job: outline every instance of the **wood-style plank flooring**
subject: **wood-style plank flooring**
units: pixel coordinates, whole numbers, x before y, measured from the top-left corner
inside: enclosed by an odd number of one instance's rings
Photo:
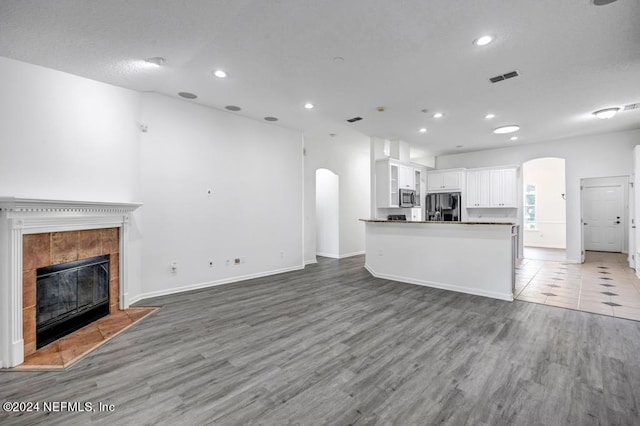
[[[75,401],[114,404],[114,412],[0,414],[0,424],[124,424],[183,425],[384,424],[517,425],[522,424],[633,425],[640,419],[640,322],[525,302],[506,302],[373,278],[363,268],[363,256],[340,260],[323,259],[301,271],[143,301],[164,307],[65,371],[41,373],[10,372],[0,374],[0,401]]]

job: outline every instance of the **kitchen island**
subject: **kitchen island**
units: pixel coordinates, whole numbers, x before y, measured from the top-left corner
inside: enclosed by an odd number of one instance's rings
[[[366,225],[366,253],[365,268],[374,276],[387,279],[511,301],[513,300],[515,265],[517,249],[517,225],[509,222],[496,223],[482,222],[442,222],[371,220],[361,219]]]

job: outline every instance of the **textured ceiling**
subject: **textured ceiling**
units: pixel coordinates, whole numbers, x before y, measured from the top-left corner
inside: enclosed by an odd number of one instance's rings
[[[572,136],[640,128],[640,109],[621,113],[609,120],[598,120],[589,113],[598,109],[640,102],[640,0],[621,0],[606,6],[595,7],[590,0],[327,0],[315,1],[293,0],[108,0],[1,0],[0,5],[0,55],[132,89],[162,93],[174,97],[183,90],[199,95],[195,102],[221,109],[228,105],[239,105],[243,111],[233,113],[261,120],[266,116],[278,116],[280,125],[303,131],[311,138],[328,138],[330,133],[345,135],[355,131],[366,135],[405,140],[420,150],[438,154],[537,142]],[[490,132],[496,126],[515,123],[522,127],[516,142]],[[154,69],[141,65],[141,59],[162,55],[167,61],[163,67]],[[484,47],[474,46],[471,41],[484,34],[496,34],[496,42]],[[522,75],[493,85],[487,78],[515,70]],[[218,67],[228,71],[229,77],[220,81],[209,74]],[[444,117],[436,120],[422,110],[443,111]],[[359,115],[364,120],[351,124],[344,120]],[[312,110],[302,108],[308,100],[318,106]],[[497,115],[492,121],[483,118],[489,111]],[[377,106],[385,106],[385,112],[376,112]],[[417,132],[422,127],[428,128],[427,134]]]

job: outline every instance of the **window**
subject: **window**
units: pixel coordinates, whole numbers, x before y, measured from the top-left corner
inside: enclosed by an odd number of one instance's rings
[[[524,229],[534,230],[537,228],[536,223],[536,186],[532,184],[525,184],[524,209]]]

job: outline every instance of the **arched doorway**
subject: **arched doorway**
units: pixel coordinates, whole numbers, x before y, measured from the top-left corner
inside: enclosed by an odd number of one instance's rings
[[[538,158],[523,163],[523,226],[522,233],[524,253],[524,257],[532,259],[566,261],[566,193],[565,160],[561,158]]]
[[[319,256],[339,258],[339,176],[328,169],[316,169],[316,254]]]

